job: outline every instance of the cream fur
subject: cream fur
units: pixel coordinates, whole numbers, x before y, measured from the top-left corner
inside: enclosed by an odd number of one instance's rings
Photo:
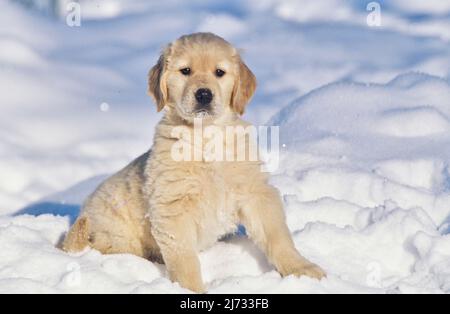
[[[167,47],[149,75],[149,89],[160,110],[164,108],[165,115],[156,128],[152,150],[138,158],[125,168],[108,179],[86,200],[79,218],[66,237],[62,248],[67,251],[78,251],[87,245],[104,253],[129,253],[165,263],[171,280],[178,282],[182,286],[197,292],[204,292],[205,288],[201,276],[198,252],[214,244],[220,237],[235,230],[238,223],[244,224],[249,235],[265,253],[270,261],[283,276],[292,274],[320,278],[325,275],[322,270],[302,257],[296,250],[285,222],[282,204],[278,191],[267,182],[267,174],[260,171],[260,163],[256,161],[175,161],[171,156],[171,148],[178,139],[171,134],[174,127],[182,125],[192,129],[194,101],[191,95],[197,88],[207,86],[214,93],[213,114],[204,118],[205,125],[215,125],[219,128],[235,125],[247,125],[239,116],[250,99],[256,86],[256,79],[242,61],[236,49],[219,37],[209,33],[198,33],[182,37]],[[212,73],[218,64],[226,69],[226,76],[217,79]],[[188,78],[180,75],[179,68],[188,65],[194,72]]]

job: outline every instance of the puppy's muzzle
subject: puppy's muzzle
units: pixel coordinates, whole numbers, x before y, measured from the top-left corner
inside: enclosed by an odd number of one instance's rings
[[[206,88],[199,88],[195,93],[195,97],[197,101],[197,110],[208,110],[208,112],[211,108],[211,103],[213,99],[213,95],[210,89]]]

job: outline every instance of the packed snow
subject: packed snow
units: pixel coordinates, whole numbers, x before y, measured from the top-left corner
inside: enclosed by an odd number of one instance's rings
[[[272,175],[272,182],[282,193],[288,224],[296,245],[302,254],[325,269],[329,276],[321,281],[308,278],[281,277],[250,240],[241,234],[231,235],[200,254],[203,275],[209,293],[450,293],[450,7],[446,1],[378,1],[381,9],[381,26],[367,26],[367,2],[335,0],[318,1],[298,0],[203,1],[83,0],[80,7],[85,9],[80,28],[66,25],[64,9],[55,18],[10,1],[0,1],[0,103],[2,110],[0,120],[0,292],[35,293],[177,293],[190,292],[169,281],[164,266],[129,254],[103,255],[91,248],[77,254],[67,254],[55,248],[77,215],[82,201],[107,175],[116,171],[150,147],[155,124],[160,118],[146,93],[146,75],[164,44],[183,34],[198,31],[213,31],[243,49],[244,58],[259,80],[258,90],[244,118],[258,125],[276,125],[280,127],[280,166]]]

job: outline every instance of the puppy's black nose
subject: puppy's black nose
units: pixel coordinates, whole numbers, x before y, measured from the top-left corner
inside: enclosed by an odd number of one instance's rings
[[[197,90],[195,94],[195,97],[199,104],[204,106],[210,104],[213,98],[213,96],[211,90],[206,88],[201,88]]]

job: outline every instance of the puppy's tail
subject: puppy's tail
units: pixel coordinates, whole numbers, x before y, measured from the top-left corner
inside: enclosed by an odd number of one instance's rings
[[[62,244],[62,249],[67,252],[77,252],[81,251],[89,245],[89,222],[87,217],[80,216],[76,221],[69,231],[65,238]]]

